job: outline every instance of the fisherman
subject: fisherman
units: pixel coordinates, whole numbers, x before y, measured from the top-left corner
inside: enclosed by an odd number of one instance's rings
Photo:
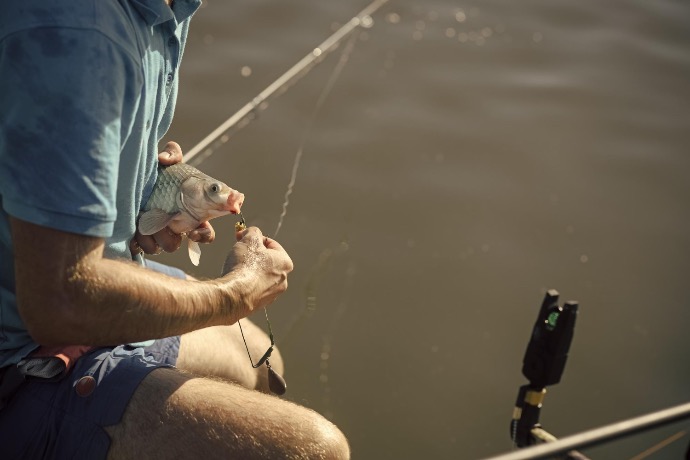
[[[0,2],[0,455],[2,459],[257,458],[349,458],[349,446],[337,427],[310,410],[267,394],[266,369],[252,370],[234,322],[270,304],[286,289],[292,261],[280,244],[253,227],[237,234],[238,242],[231,248],[223,277],[207,281],[194,281],[176,269],[145,262],[141,254],[177,250],[181,239],[167,228],[147,237],[135,231],[136,219],[154,185],[158,164],[179,163],[183,154],[176,143],[168,143],[159,154],[158,145],[171,123],[178,86],[178,71],[191,17],[201,0],[8,0]],[[270,340],[247,321],[244,331],[253,356],[261,356]],[[188,235],[194,242],[213,242],[214,230],[206,221]],[[284,365],[277,351],[271,357],[271,365],[280,373]]]

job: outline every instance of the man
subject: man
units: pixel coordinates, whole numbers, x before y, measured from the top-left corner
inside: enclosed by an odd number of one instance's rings
[[[350,452],[343,434],[318,414],[267,394],[266,370],[250,368],[243,344],[231,324],[270,303],[285,290],[292,262],[282,247],[253,227],[239,234],[227,260],[224,277],[208,281],[184,280],[180,271],[159,266],[145,268],[140,252],[155,253],[179,248],[180,238],[165,229],[151,237],[135,233],[136,216],[153,188],[158,164],[179,162],[182,154],[178,144],[168,143],[159,155],[157,145],[171,123],[177,91],[178,68],[192,14],[199,6],[200,0],[10,0],[0,3],[0,458],[113,459],[140,458],[347,458]],[[248,322],[245,331],[254,356],[262,356],[269,339]],[[203,225],[188,236],[196,241],[210,242],[215,238],[211,225]],[[270,363],[281,373],[283,364],[276,351]]]

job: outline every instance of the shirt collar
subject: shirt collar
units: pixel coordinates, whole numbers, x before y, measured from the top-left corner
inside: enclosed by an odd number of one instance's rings
[[[155,26],[161,24],[170,20],[175,19],[178,24],[190,17],[201,5],[201,0],[174,0],[172,9],[162,0],[130,0],[133,5],[149,26]]]

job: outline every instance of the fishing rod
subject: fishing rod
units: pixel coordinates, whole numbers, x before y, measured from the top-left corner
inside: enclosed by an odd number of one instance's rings
[[[318,99],[310,121],[306,128],[296,156],[281,215],[274,236],[279,232],[286,213],[290,195],[294,185],[304,145],[316,115],[346,63],[358,34],[351,34],[360,27],[369,28],[373,23],[370,16],[389,0],[375,0],[329,37],[310,53],[293,66],[191,149],[183,156],[183,160],[189,164],[197,164],[213,153],[216,147],[228,141],[231,131],[240,129],[256,118],[258,112],[266,107],[269,99],[286,91],[289,86],[305,75],[328,54],[339,46],[340,42],[350,35],[351,37],[339,62]],[[275,345],[267,310],[264,309],[271,345],[256,365],[253,360],[243,333],[240,321],[237,321],[251,365],[254,369],[265,363],[268,369],[269,389],[277,395],[285,394],[287,387],[285,380],[271,368],[268,360]],[[244,218],[240,213],[241,221],[235,224],[236,232],[247,228]]]
[[[268,100],[286,91],[289,85],[293,84],[306,74],[327,55],[339,46],[342,41],[354,31],[358,29],[371,27],[372,21],[370,16],[389,0],[375,0],[336,31],[313,50],[267,87],[203,139],[184,155],[184,161],[194,165],[198,164],[211,154],[217,146],[228,141],[231,132],[240,129],[256,118],[258,112],[266,107]]]
[[[491,457],[484,460],[534,460],[558,458],[562,455],[573,451],[573,449],[592,447],[673,423],[690,418],[690,402],[626,420],[559,439],[554,439],[546,444],[537,445],[506,454]],[[684,436],[685,432],[681,432],[668,439],[674,441]],[[686,458],[690,458],[690,448],[686,454]]]

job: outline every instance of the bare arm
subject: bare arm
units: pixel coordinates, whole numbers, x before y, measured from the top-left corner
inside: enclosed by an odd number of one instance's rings
[[[201,282],[174,279],[127,262],[103,258],[104,239],[62,232],[11,218],[11,225],[15,259],[16,291],[19,311],[32,337],[41,345],[64,344],[101,345],[125,343],[180,334],[209,326],[234,323],[255,309],[269,304],[287,288],[287,275],[292,269],[292,263],[286,252],[276,242],[264,238],[258,228],[251,228],[241,235],[242,239],[234,246],[226,263],[225,276],[215,280]]]

